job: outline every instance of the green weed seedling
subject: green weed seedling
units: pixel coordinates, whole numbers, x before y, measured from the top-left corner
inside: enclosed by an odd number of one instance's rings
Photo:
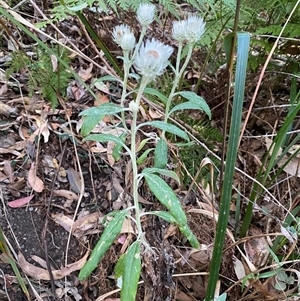
[[[166,132],[178,137],[185,142],[189,142],[189,137],[186,132],[175,125],[168,122],[169,118],[173,113],[187,109],[195,109],[203,111],[211,118],[211,112],[204,99],[193,92],[187,91],[177,91],[179,81],[191,57],[195,45],[204,32],[205,24],[202,18],[194,15],[189,17],[185,20],[173,22],[173,37],[178,43],[178,50],[176,66],[172,66],[169,61],[173,48],[154,39],[143,41],[148,27],[153,21],[155,13],[155,6],[151,4],[141,4],[137,10],[137,18],[142,28],[138,42],[128,25],[117,25],[113,31],[113,39],[122,49],[123,70],[124,74],[123,83],[123,90],[120,105],[112,103],[106,103],[94,108],[87,109],[81,113],[83,120],[81,131],[85,141],[114,142],[119,154],[125,152],[130,156],[133,176],[132,190],[133,196],[133,206],[129,208],[116,212],[113,218],[106,227],[99,241],[92,252],[89,259],[79,273],[79,280],[87,279],[121,231],[124,220],[128,215],[134,221],[137,233],[135,241],[129,246],[127,252],[120,257],[115,269],[115,275],[121,286],[121,301],[128,301],[135,300],[141,268],[143,252],[153,252],[142,229],[141,217],[146,214],[154,214],[170,223],[177,225],[182,234],[187,238],[193,248],[199,248],[199,242],[188,226],[186,216],[179,200],[172,189],[161,176],[170,177],[179,182],[176,172],[166,169],[168,149],[166,137]],[[165,108],[165,117],[163,121],[139,121],[140,102],[145,93],[152,94],[158,96]],[[151,152],[142,150],[150,139],[146,138],[137,150],[137,132],[144,131],[146,127],[161,130],[161,137],[157,138],[157,142],[154,150],[154,165],[140,171],[137,164],[144,161]],[[160,203],[165,207],[166,211],[156,212],[141,212],[138,196],[139,183],[143,178],[150,190]],[[156,77],[162,75],[168,66],[172,68],[174,76],[172,88],[169,95],[165,95],[153,88],[148,87],[151,82],[155,81]],[[113,116],[121,120],[116,130],[119,130],[120,135],[104,134],[90,134],[94,127],[102,120],[105,115]],[[138,80],[138,87],[132,92],[127,92],[127,83],[130,76]],[[188,50],[182,65],[180,63],[181,53],[185,44]],[[180,95],[186,102],[174,105],[173,98]],[[136,95],[135,99],[129,102],[129,107],[125,106],[127,100],[130,95]],[[125,116],[130,115],[131,123],[129,129]],[[130,139],[130,146],[126,145],[126,137]],[[138,74],[132,72],[133,65]],[[137,155],[141,152],[141,156]]]

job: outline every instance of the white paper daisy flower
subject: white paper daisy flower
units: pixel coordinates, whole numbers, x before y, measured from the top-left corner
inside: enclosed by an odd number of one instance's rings
[[[136,55],[134,64],[137,70],[141,75],[146,77],[150,80],[154,80],[156,76],[163,74],[164,70],[169,62],[168,60],[173,52],[173,48],[160,42],[155,39],[151,39],[153,40],[148,40],[141,46],[137,55]]]
[[[156,5],[143,3],[142,5],[141,3],[137,10],[137,18],[139,22],[143,27],[146,26],[150,25],[153,22],[155,13],[155,6]]]
[[[182,21],[177,21],[173,22],[173,26],[172,31],[173,38],[179,42],[182,42],[186,40],[186,34],[187,30],[186,25],[187,27],[187,22],[184,20],[180,20]]]
[[[174,39],[175,39],[179,42],[183,42],[185,40],[190,43],[194,43],[198,41],[201,37],[203,34],[205,30],[205,24],[204,20],[200,17],[196,16],[190,16],[186,19],[188,20],[177,21],[173,22],[173,29],[172,31]]]
[[[136,43],[136,41],[133,33],[130,28],[126,25],[122,24],[115,27],[113,31],[113,38],[116,44],[117,44],[125,51],[131,51],[134,47]]]

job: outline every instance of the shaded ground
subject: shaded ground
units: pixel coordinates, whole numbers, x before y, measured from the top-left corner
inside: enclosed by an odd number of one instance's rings
[[[79,282],[77,277],[81,259],[85,258],[87,251],[95,245],[103,230],[101,222],[103,216],[111,211],[132,205],[131,174],[126,158],[111,165],[107,152],[95,151],[95,146],[82,142],[82,138],[76,130],[80,112],[86,108],[94,105],[88,95],[79,99],[71,99],[63,101],[55,112],[51,111],[48,104],[39,97],[29,99],[26,84],[29,75],[25,71],[14,75],[22,82],[21,87],[26,101],[20,100],[20,94],[10,86],[1,96],[1,101],[10,107],[11,111],[1,114],[2,129],[0,133],[1,149],[0,157],[1,165],[1,184],[0,224],[13,250],[25,258],[20,265],[29,277],[36,292],[45,300],[98,300],[108,292],[107,299],[120,297],[118,293],[109,294],[118,287],[113,277],[115,263],[130,242],[135,239],[130,220],[124,228],[120,237],[108,251],[97,269],[87,281]],[[147,240],[155,251],[155,255],[144,254],[142,276],[143,283],[139,287],[137,300],[180,300],[184,301],[203,300],[205,296],[215,225],[205,205],[206,195],[202,189],[193,189],[187,196],[187,187],[177,187],[174,183],[170,183],[183,201],[183,206],[188,217],[189,224],[202,246],[199,251],[194,252],[175,226],[171,226],[157,217],[149,216],[144,218],[143,225]],[[213,112],[215,126],[221,130],[224,110],[225,76],[222,71],[216,75],[207,74],[205,83],[198,92],[206,99]],[[228,300],[242,300],[241,285],[234,286],[237,280],[233,258],[234,252],[233,243],[228,237],[225,244],[221,272],[221,291],[228,290]],[[271,132],[278,128],[287,110],[259,110],[251,121],[248,130],[249,135],[259,135]],[[258,140],[256,144],[245,138],[240,152],[239,167],[251,176],[255,176],[259,165],[255,159],[261,159],[264,152],[264,141]],[[25,300],[9,266],[0,256],[0,289],[0,300]],[[148,192],[145,184],[140,187],[141,204],[146,211],[163,209]],[[112,42],[107,30],[115,25],[116,19],[108,18],[103,26],[92,19],[104,37],[104,41],[112,51],[119,51]],[[32,191],[28,183],[33,161],[36,165],[36,174],[44,184],[44,190],[39,193]],[[268,219],[257,214],[253,223],[262,229],[264,233],[278,231],[278,223],[273,223],[267,231]],[[43,279],[43,275],[47,273],[47,264],[54,270],[63,271],[68,255],[67,264],[75,264],[76,269],[64,270],[66,278],[54,275],[52,279]],[[8,202],[34,194],[34,198],[27,205],[12,209]],[[237,174],[236,180],[242,187],[242,194],[248,197],[251,185],[250,180]],[[262,89],[257,108],[269,106],[269,97],[269,85]],[[299,188],[296,182],[291,182],[290,188],[294,207],[297,205]],[[289,93],[279,85],[272,92],[284,103]],[[47,120],[50,129],[49,136],[46,129],[40,137],[36,132],[42,119]],[[263,292],[249,290],[246,294],[250,300],[264,300]],[[283,220],[283,211],[271,205],[269,215],[275,215],[278,220]],[[149,34],[161,39],[170,37],[158,27]],[[74,69],[88,70],[88,65],[79,61],[72,62]],[[79,200],[80,204],[71,236],[69,234],[70,226]],[[201,62],[204,55],[199,51],[194,54],[194,61]],[[246,112],[253,86],[249,84],[249,93],[246,97],[245,106]],[[119,92],[118,87],[109,96],[111,101],[115,101]],[[233,208],[231,219],[230,230],[234,232],[235,228]],[[84,51],[90,58],[96,55],[90,47]],[[289,200],[282,192],[281,204],[285,206]],[[190,112],[192,117],[200,120],[204,117]],[[67,113],[72,123],[72,133],[66,117]],[[177,163],[177,158],[170,153],[170,159]],[[220,155],[220,145],[216,144],[216,153]],[[71,32],[70,37],[78,38],[77,33]],[[84,181],[84,191],[80,196],[82,181]],[[79,45],[83,44],[88,46],[88,41],[80,41]],[[76,138],[76,151],[73,143],[72,137]],[[68,24],[64,23],[60,26],[66,30]],[[36,300],[31,290],[31,300]],[[95,77],[98,71],[90,71]],[[282,190],[288,189],[283,185]],[[76,152],[79,159],[77,163]],[[51,295],[55,292],[57,297]]]

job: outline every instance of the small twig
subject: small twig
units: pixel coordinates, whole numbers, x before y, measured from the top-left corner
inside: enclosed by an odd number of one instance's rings
[[[4,291],[5,289],[6,296],[8,300],[8,301],[12,301],[11,300],[10,298],[7,290],[6,279],[5,275],[2,269],[0,269],[0,271],[2,275],[4,284],[3,285]]]
[[[100,59],[104,64],[107,68],[106,72],[107,71],[109,70],[110,71],[106,73],[110,73],[109,72],[112,74],[116,77],[118,78],[118,76],[116,72],[114,70],[108,63],[104,58],[103,56],[98,49],[90,37],[84,25],[80,19],[78,17],[79,24],[80,22],[81,28],[86,38],[89,43],[89,44],[97,54]]]
[[[50,195],[48,201],[46,213],[45,222],[44,227],[42,233],[42,239],[44,248],[45,258],[47,269],[50,276],[51,290],[52,293],[55,297],[55,286],[54,279],[52,271],[49,260],[48,249],[47,240],[46,242],[46,237],[48,226],[50,210],[50,206],[53,195],[54,186],[56,182],[61,164],[62,160],[60,160],[58,168],[53,180]],[[62,151],[62,156],[63,158],[66,148],[66,142]]]
[[[80,182],[81,186],[80,188],[80,192],[77,203],[72,221],[72,223],[68,237],[66,248],[65,262],[65,266],[67,266],[68,262],[68,252],[71,238],[73,230],[73,226],[78,212],[80,207],[81,202],[83,198],[85,186],[84,183],[83,175],[81,166],[76,145],[75,139],[72,139],[72,140],[74,147],[75,156],[77,164],[78,170],[82,180]],[[71,121],[69,116],[67,113],[66,115],[70,129],[70,130],[72,137],[75,137],[72,127]],[[58,97],[59,101],[64,110],[67,112],[67,109],[63,100],[59,95]]]

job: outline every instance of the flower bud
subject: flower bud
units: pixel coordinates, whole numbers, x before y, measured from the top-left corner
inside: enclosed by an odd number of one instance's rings
[[[155,6],[156,5],[143,3],[142,5],[141,3],[137,11],[137,18],[140,24],[144,27],[148,26],[149,25],[153,22],[154,18],[155,10]]]
[[[131,51],[134,47],[136,43],[136,41],[133,33],[127,25],[122,24],[115,27],[113,31],[113,38],[116,43],[117,44],[125,51]]]

